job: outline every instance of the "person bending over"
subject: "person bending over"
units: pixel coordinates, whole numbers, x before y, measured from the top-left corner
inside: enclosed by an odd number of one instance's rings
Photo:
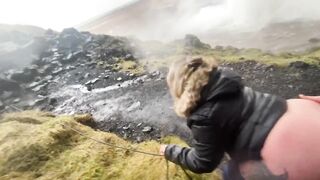
[[[228,70],[221,69],[214,60],[195,58],[193,59],[185,59],[174,62],[169,71],[167,78],[169,89],[174,101],[174,109],[178,116],[186,118],[186,122],[192,133],[194,142],[192,148],[181,147],[172,144],[161,146],[160,153],[164,155],[166,159],[196,173],[208,173],[214,170],[220,163],[226,152],[232,158],[223,169],[223,179],[276,179],[305,180],[320,180],[320,174],[320,131],[320,96],[308,96],[300,95],[300,99],[292,99],[286,100],[278,96],[259,92],[242,84],[240,76]]]

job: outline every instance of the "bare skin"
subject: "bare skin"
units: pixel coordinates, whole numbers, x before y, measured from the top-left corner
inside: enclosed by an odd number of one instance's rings
[[[320,103],[320,96],[306,96],[301,94],[300,93],[299,98],[309,100],[316,101],[314,102]]]
[[[164,155],[165,150],[167,146],[168,145],[161,145],[160,148],[159,153],[160,155]]]
[[[303,128],[311,128],[310,130],[306,130],[298,132],[293,131],[290,135],[290,137],[296,135],[299,137],[301,137],[300,144],[305,143],[306,143],[305,147],[307,147],[307,145],[309,145],[305,140],[305,139],[309,139],[309,143],[310,139],[315,138],[312,142],[319,142],[319,138],[317,137],[313,137],[309,136],[310,134],[306,133],[306,135],[303,134],[303,132],[312,132],[313,128],[311,127],[315,127],[318,126],[317,122],[315,121],[311,121],[307,124],[315,123],[317,124],[313,125]],[[307,151],[309,149],[314,149],[312,148],[306,148],[302,150],[298,148],[302,145],[298,145],[297,147],[294,146],[294,142],[292,146],[289,142],[290,138],[283,141],[282,140],[281,138],[278,137],[274,138],[272,143],[274,144],[274,142],[280,142],[279,146],[284,143],[284,142],[288,144],[288,148],[290,144],[291,145],[292,153],[290,154],[298,154],[303,151]],[[274,160],[274,162],[272,161],[269,162],[270,167],[274,168],[273,173],[278,174],[282,174],[286,175],[286,171],[285,170],[284,173],[282,168],[278,171],[279,168],[275,168],[277,163],[277,159],[279,159],[280,158],[276,158],[276,160],[272,159],[274,157],[268,158],[268,160]],[[319,104],[320,106],[320,96],[308,96],[300,94],[298,98],[302,99],[315,102]],[[268,154],[277,154],[282,153],[280,150],[284,149],[286,148],[283,148],[279,150],[277,150],[277,145],[273,147],[269,145],[271,148],[268,149],[272,152]],[[293,122],[289,122],[294,128],[294,122],[298,122],[297,120],[293,121],[295,116],[299,117],[301,116],[298,116],[300,112],[298,111],[294,111],[297,115],[290,116],[288,119]],[[309,177],[319,177],[318,174],[311,172],[308,171],[308,169],[313,169],[311,168],[307,168],[303,170],[305,174],[309,174],[314,173]],[[159,153],[160,155],[164,155],[167,144],[166,146],[165,144],[160,146]],[[289,159],[297,160],[298,161],[299,159],[295,157],[291,157],[293,158],[282,158],[285,160],[280,161],[280,165],[282,163],[286,163],[286,160]],[[296,129],[300,129],[306,124],[305,121],[309,119],[306,119],[303,124],[298,124]],[[283,133],[287,133],[282,129],[280,129],[278,133],[274,133],[276,134],[275,136],[279,135],[280,133],[281,137]],[[295,170],[295,166],[289,163],[288,167]],[[294,174],[290,174],[293,176],[298,176],[291,179],[299,179],[298,175]],[[311,162],[308,164],[317,163],[317,161],[315,160]],[[240,170],[246,170],[245,166]],[[285,126],[281,126],[282,128],[286,128],[286,124]],[[315,113],[312,110],[311,114]],[[279,157],[280,156],[276,155],[275,157]],[[284,154],[287,152],[283,152],[283,153]],[[287,132],[288,134],[291,132]],[[250,165],[250,161],[248,164]],[[250,168],[251,166],[247,166]],[[316,132],[312,133],[315,134]],[[268,162],[264,162],[267,163],[268,165]],[[291,100],[294,101],[294,100],[295,99]],[[302,154],[301,157],[303,157]],[[256,167],[254,166],[252,166],[252,167]],[[246,173],[242,174],[245,175],[245,174]],[[311,103],[313,102],[308,102]],[[287,130],[288,131],[291,129]],[[311,154],[313,153],[308,153]],[[257,164],[260,165],[262,164]],[[290,171],[293,172],[295,171]]]

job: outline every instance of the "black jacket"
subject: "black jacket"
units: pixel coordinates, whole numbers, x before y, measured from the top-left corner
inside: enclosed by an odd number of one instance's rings
[[[279,118],[283,115],[286,110],[286,100],[273,95],[261,93],[243,85],[239,76],[231,72],[224,70],[217,70],[212,72],[208,83],[202,91],[200,100],[198,105],[187,120],[187,123],[192,132],[194,141],[192,148],[180,147],[176,145],[168,145],[165,151],[165,158],[196,173],[205,173],[210,172],[215,169],[220,162],[225,152],[229,154],[233,160],[239,162],[251,159],[252,160],[260,158],[260,151],[268,134]]]

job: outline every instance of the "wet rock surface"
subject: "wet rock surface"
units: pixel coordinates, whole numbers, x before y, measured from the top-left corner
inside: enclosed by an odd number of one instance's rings
[[[88,113],[93,115],[95,122],[88,125],[96,129],[115,133],[126,139],[138,142],[149,139],[157,139],[168,134],[176,134],[185,139],[190,139],[190,133],[184,121],[176,116],[172,108],[172,101],[165,82],[166,70],[150,72],[144,70],[140,72],[134,71],[142,65],[138,63],[139,55],[135,53],[135,45],[125,38],[102,35],[95,35],[85,32],[79,32],[74,29],[67,29],[60,33],[47,33],[45,37],[46,43],[50,45],[42,54],[40,58],[35,60],[32,65],[22,70],[12,70],[2,73],[0,77],[0,112],[15,111],[19,109],[37,109],[59,113],[73,114],[80,113]],[[293,98],[302,93],[312,95],[320,95],[320,68],[299,62],[295,62],[288,67],[278,67],[270,65],[261,64],[254,61],[245,61],[237,63],[224,63],[222,67],[230,68],[242,75],[247,85],[263,92],[276,94],[286,98]],[[202,45],[194,37],[190,36],[190,46]],[[122,65],[129,61],[135,63],[124,71]]]

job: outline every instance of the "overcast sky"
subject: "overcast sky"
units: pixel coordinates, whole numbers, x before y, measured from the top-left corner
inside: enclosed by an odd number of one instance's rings
[[[45,28],[50,28],[56,30],[60,30],[66,27],[69,27],[77,25],[91,18],[136,0],[0,0],[0,23],[5,24],[22,24],[39,26]]]

